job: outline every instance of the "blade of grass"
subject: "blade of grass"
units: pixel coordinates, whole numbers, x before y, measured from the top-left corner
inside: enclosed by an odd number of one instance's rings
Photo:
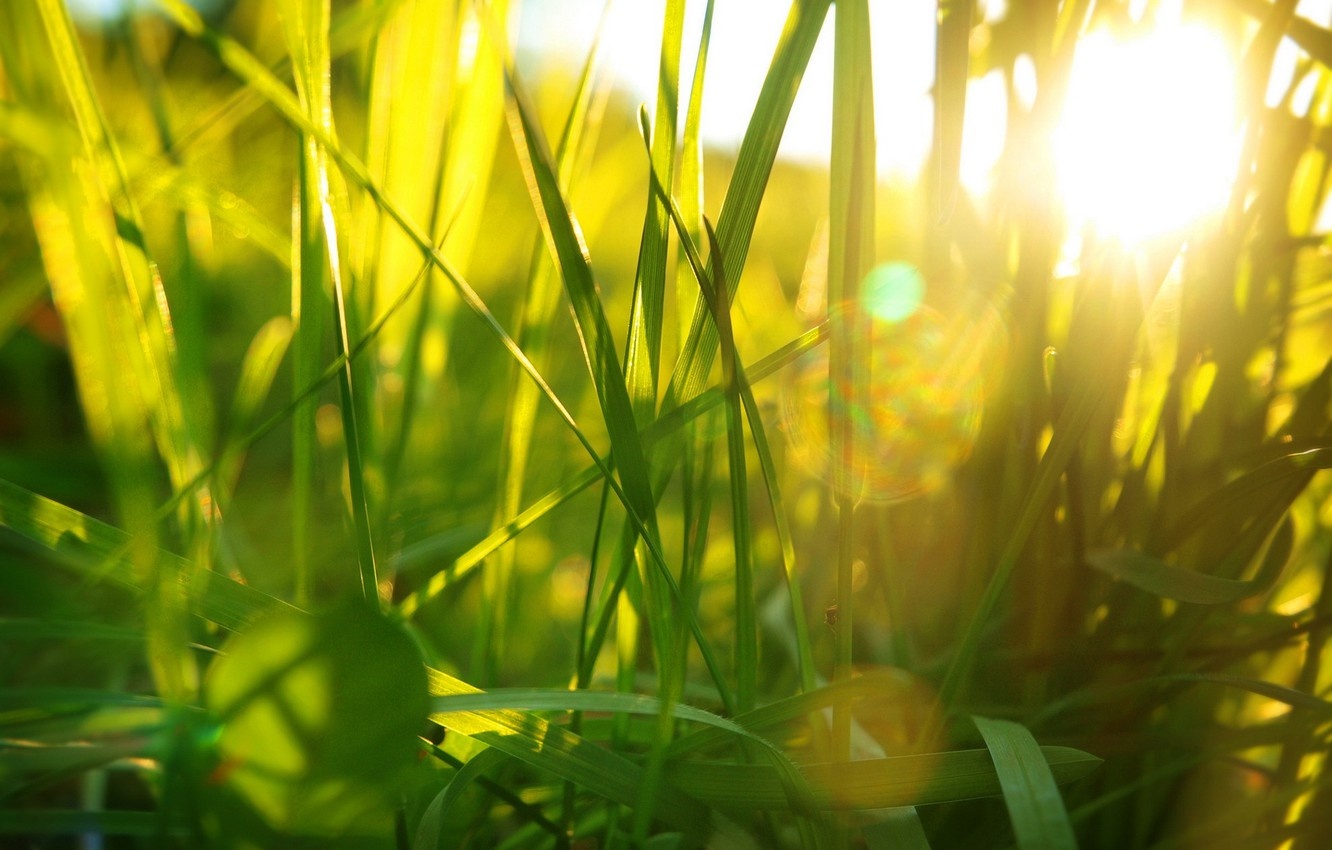
[[[745,369],[736,356],[728,359],[735,372],[735,388],[742,402],[762,471],[782,555],[785,577],[791,604],[797,651],[797,664],[803,690],[814,689],[814,665],[796,566],[795,550],[785,514],[776,468],[757,404]],[[718,293],[726,290],[713,284],[699,254],[696,241],[689,229],[682,209],[666,191],[655,167],[650,169],[651,184],[666,205],[688,263],[685,271],[692,276],[693,285],[701,290],[704,298],[715,301],[714,311],[722,309]],[[648,139],[646,111],[639,111],[644,142]],[[718,250],[714,233],[708,224],[709,238],[714,250]],[[702,400],[709,395],[706,391],[695,398]],[[723,396],[727,385],[723,379]],[[720,321],[714,312],[714,323]],[[657,425],[668,421],[664,417]],[[724,265],[717,270],[724,272]]]
[[[973,716],[973,721],[983,737],[995,767],[1020,850],[1076,850],[1077,842],[1053,773],[1044,752],[1026,727],[1014,722]]]
[[[229,502],[234,492],[244,458],[245,448],[240,444],[253,427],[283,360],[293,335],[293,325],[287,317],[279,316],[269,320],[255,335],[242,361],[241,373],[233,399],[231,415],[222,445],[214,487],[215,496],[224,504]]]
[[[681,216],[686,223],[685,229],[696,244],[701,244],[705,189],[703,167],[704,158],[701,131],[701,116],[714,7],[714,0],[707,0],[691,84],[680,151],[679,200]],[[677,269],[676,292],[676,307],[678,319],[678,346],[682,350],[688,337],[689,324],[685,317],[691,316],[697,306],[698,295],[697,286],[687,266],[681,265]],[[657,169],[654,163],[651,167],[653,182],[657,182]],[[651,134],[645,134],[645,140],[652,138]],[[665,202],[669,205],[669,192]]]
[[[960,750],[947,752],[852,761],[809,764],[801,767],[819,808],[830,810],[880,809],[931,804],[999,795],[1003,787],[988,750]],[[718,808],[788,809],[789,803],[776,771],[764,765],[685,762],[671,765],[666,772],[675,785],[689,789],[690,794]],[[1080,751],[1063,747],[1041,747],[1037,752],[1056,782],[1064,784],[1078,780],[1096,768],[1101,760]]]
[[[848,388],[851,396],[844,400],[849,410],[868,409],[868,352],[863,350],[865,320],[858,309],[845,307],[859,302],[859,286],[874,261],[876,175],[871,46],[868,5],[864,0],[840,1],[833,20],[835,36],[832,133],[830,167],[830,217],[828,267],[828,311],[843,309],[843,333],[834,333],[830,342],[828,386]],[[837,551],[837,597],[839,612],[833,679],[845,679],[851,677],[854,639],[854,591],[853,566],[856,556],[855,514],[863,471],[855,415],[840,415],[831,406],[827,412],[834,464],[833,489],[838,518]],[[832,726],[833,756],[849,760],[851,756],[851,717],[848,711],[834,707]]]
[[[585,360],[600,402],[631,521],[648,549],[653,568],[647,573],[662,584],[655,594],[664,604],[668,599],[674,608],[649,604],[648,611],[653,633],[666,642],[672,628],[666,612],[673,609],[693,633],[720,692],[727,693],[726,686],[695,617],[680,598],[679,589],[662,556],[650,473],[628,393],[579,228],[560,192],[542,136],[517,80],[510,70],[508,109],[512,134],[537,215],[551,252],[555,255],[573,308]]]
[[[725,300],[726,284],[723,276],[715,286],[700,277],[699,284],[704,287],[702,296],[710,307],[717,327],[723,374],[722,381],[725,404],[734,560],[735,655],[737,710],[743,713],[755,707],[758,669],[758,634],[749,513],[748,477],[746,462],[744,429],[737,372],[738,359],[730,316],[730,304]],[[724,261],[713,229],[705,217],[704,222],[715,272],[724,275]]]
[[[624,359],[627,390],[635,419],[640,426],[652,422],[657,406],[666,282],[669,227],[666,211],[653,192],[647,193]],[[650,144],[652,166],[670,175],[674,170],[679,92],[680,60],[685,8],[685,0],[667,0],[663,14],[657,79],[656,116],[657,133]],[[660,692],[666,702],[649,755],[646,777],[632,823],[632,834],[636,843],[646,842],[657,788],[661,782],[662,757],[673,732],[668,710],[682,688],[685,671],[674,668],[670,648],[680,643],[675,631],[663,630],[670,622],[657,618],[654,629]],[[620,655],[623,672],[630,673],[637,662],[636,653],[624,652]],[[651,610],[658,610],[653,591],[653,581],[642,582]],[[627,618],[620,621],[626,635],[633,624]],[[692,618],[694,610],[682,598],[681,605]]]
[[[341,357],[350,351],[349,310],[334,207],[335,203],[323,141],[308,134],[303,135],[297,210],[301,236],[300,289],[303,310],[309,289],[321,287],[325,257],[333,289],[334,332],[337,354]],[[329,47],[329,0],[287,0],[282,9],[289,49],[293,58],[292,66],[306,120],[319,126],[323,137],[334,138]],[[378,581],[365,485],[365,474],[357,412],[352,358],[346,358],[339,379],[344,443],[361,589],[365,601],[376,608],[380,605]]]
[[[568,192],[574,176],[589,151],[594,148],[607,98],[597,96],[594,84],[605,24],[612,5],[607,2],[583,67],[560,138],[555,161],[557,181],[562,194]],[[520,511],[539,401],[538,390],[515,369],[511,373],[509,392],[509,412],[505,419],[500,474],[500,498],[496,506],[494,521],[498,524]],[[544,249],[543,236],[539,233],[534,240],[517,340],[539,370],[548,368],[551,358],[550,332],[562,289],[550,256]],[[490,659],[502,657],[505,604],[484,604],[478,630]],[[504,599],[516,553],[512,547],[501,551],[485,575],[488,586],[482,590],[489,600]],[[491,617],[498,618],[493,624],[486,621]]]
[[[1278,540],[1273,540],[1258,570],[1251,579],[1230,579],[1227,574],[1240,572],[1253,548],[1247,545],[1238,545],[1234,556],[1227,558],[1214,575],[1170,563],[1138,551],[1126,549],[1099,550],[1086,556],[1088,564],[1118,579],[1157,596],[1200,605],[1218,605],[1236,602],[1260,594],[1272,588],[1280,577],[1290,554],[1289,524],[1280,526],[1288,532]],[[1247,536],[1251,539],[1267,539],[1272,532],[1271,523],[1258,523]],[[1284,513],[1284,508],[1274,516],[1278,520]]]
[[[154,604],[148,607],[147,658],[160,693],[188,701],[198,683],[193,659],[185,649],[186,613],[170,564],[154,562],[156,529],[150,505],[156,501],[157,458],[164,460],[174,484],[184,480],[196,458],[186,432],[171,370],[170,323],[160,279],[145,250],[135,202],[127,193],[123,165],[91,86],[85,59],[63,3],[45,2],[11,9],[2,42],[7,69],[18,69],[11,86],[35,107],[69,103],[79,135],[66,148],[55,147],[62,139],[53,137],[45,163],[29,163],[25,173],[33,223],[54,299],[70,343],[73,369],[92,442],[107,469],[112,503],[125,525],[145,535],[136,553]],[[184,538],[195,542],[202,519],[196,502],[179,513]],[[12,55],[16,48],[31,52],[24,62]],[[32,51],[32,43],[51,46]]]
[[[716,228],[726,263],[725,278],[729,283],[728,301],[733,298],[745,264],[759,208],[796,92],[829,8],[829,0],[799,0],[791,5],[787,21],[741,145]],[[688,401],[704,388],[716,353],[717,336],[706,305],[697,303],[686,341],[673,368],[665,410]]]
[[[969,80],[969,52],[974,4],[966,0],[943,0],[939,6],[936,33],[936,48],[934,157],[936,162],[935,219],[941,225],[946,223],[955,205],[959,182],[967,88]]]

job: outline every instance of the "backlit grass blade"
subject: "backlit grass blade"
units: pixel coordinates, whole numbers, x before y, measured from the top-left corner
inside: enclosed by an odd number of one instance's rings
[[[995,768],[1019,847],[1023,850],[1075,850],[1077,842],[1058,788],[1058,780],[1046,755],[1047,748],[1041,748],[1026,727],[1011,721],[990,719],[977,716],[972,718],[984,738]]]
[[[584,358],[600,401],[619,475],[632,506],[642,517],[651,538],[656,539],[655,502],[651,490],[645,458],[610,327],[602,307],[582,235],[560,191],[551,159],[530,107],[511,76],[508,102],[511,131],[528,183],[529,191],[551,253],[556,257],[564,284],[574,311]]]
[[[967,0],[944,0],[940,3],[936,33],[936,46],[934,158],[936,171],[935,216],[941,225],[951,214],[958,193],[967,88],[970,76],[970,44],[973,4]]]
[[[57,563],[91,579],[108,579],[120,585],[143,591],[145,582],[141,568],[130,559],[142,556],[139,548],[129,549],[130,534],[66,506],[0,479],[0,525],[49,550]],[[229,629],[241,629],[269,611],[291,608],[287,603],[215,573],[201,574],[180,556],[157,549],[151,557],[159,560],[180,579],[182,593],[189,597],[193,613]]]
[[[462,578],[483,563],[486,558],[511,541],[527,527],[601,479],[601,472],[595,467],[589,467],[580,474],[536,501],[526,509],[500,525],[482,540],[456,559],[450,566],[433,574],[420,589],[412,592],[399,603],[398,610],[403,617],[410,618],[415,615],[422,605],[442,593],[446,587]]]
[[[1228,557],[1215,575],[1166,562],[1139,551],[1127,549],[1111,549],[1092,552],[1086,558],[1090,565],[1118,579],[1156,596],[1202,605],[1215,605],[1235,602],[1266,592],[1277,582],[1287,562],[1291,547],[1291,525],[1287,522],[1270,545],[1260,567],[1251,579],[1230,578],[1226,573],[1239,572],[1244,565],[1238,561],[1247,561],[1251,546],[1236,544],[1236,557]],[[1266,539],[1271,532],[1271,524],[1261,522],[1246,536],[1251,540]],[[1283,509],[1276,513],[1275,520],[1285,513]]]
[[[835,333],[830,340],[828,386],[844,388],[845,411],[827,410],[831,454],[834,463],[832,484],[838,517],[836,568],[839,615],[833,678],[850,678],[854,644],[853,569],[856,547],[855,514],[859,496],[859,472],[866,447],[858,445],[857,411],[869,409],[866,366],[870,355],[862,343],[869,336],[861,332],[867,320],[859,310],[848,307],[859,303],[861,282],[875,258],[875,211],[877,179],[869,12],[866,0],[837,3],[834,25],[835,34],[832,138],[830,164],[830,211],[827,296],[829,313],[843,309],[842,333]],[[837,758],[850,758],[851,719],[847,711],[833,709],[833,752]]]
[[[758,213],[789,113],[802,77],[830,5],[829,0],[800,0],[792,4],[773,62],[766,76],[738,154],[736,164],[718,220],[717,234],[727,266],[724,277],[730,284],[729,298],[734,299],[734,288],[740,282]],[[687,338],[672,372],[666,408],[688,401],[704,387],[716,353],[717,334],[705,304],[696,304]]]
[[[714,5],[713,0],[707,0],[691,84],[679,156],[680,162],[678,200],[682,218],[686,224],[685,228],[697,245],[702,243],[702,217],[704,208],[703,153],[701,129],[701,119],[708,54],[710,46]],[[697,306],[698,294],[697,284],[688,267],[682,264],[677,268],[676,295],[678,344],[682,349],[689,333],[689,319]],[[667,174],[671,172],[659,172],[654,165],[653,172]]]
[[[718,332],[722,364],[731,502],[731,517],[735,566],[734,590],[735,626],[736,709],[742,713],[755,706],[758,666],[758,638],[749,513],[748,477],[738,366],[739,358],[736,351],[729,304],[723,294],[728,290],[723,276],[714,283],[701,276],[699,281],[704,301],[710,307]],[[716,275],[724,275],[724,261],[711,223],[703,219]]]
[[[332,185],[322,140],[306,134],[302,139],[302,154],[298,189],[298,219],[301,249],[299,292],[303,310],[306,299],[318,300],[306,290],[321,288],[325,259],[333,290],[334,335],[338,356],[345,356],[350,350],[349,310]],[[286,32],[302,106],[308,122],[318,125],[323,137],[333,138],[330,62],[328,44],[329,0],[288,0],[283,7]],[[378,581],[365,484],[366,479],[358,420],[357,400],[353,391],[353,360],[346,358],[339,379],[344,444],[347,458],[350,501],[362,594],[369,604],[379,605]],[[297,321],[309,321],[310,315],[300,315]],[[303,417],[302,426],[310,423]]]
[[[651,421],[656,407],[666,280],[669,225],[665,208],[654,193],[648,192],[646,201],[628,336],[625,369],[630,399],[639,422],[645,424]],[[655,120],[656,132],[652,138],[650,155],[653,168],[663,174],[674,174],[679,93],[680,57],[684,17],[685,0],[668,0],[664,11],[659,59]]]
[[[538,389],[513,368],[509,388],[508,414],[505,419],[500,471],[500,496],[494,513],[497,525],[520,510],[527,474],[540,396]],[[598,31],[586,57],[555,155],[555,168],[561,192],[567,193],[576,172],[584,165],[588,154],[595,146],[607,97],[597,96],[596,81],[603,31],[610,8],[609,2],[603,9]],[[562,289],[551,257],[539,232],[534,238],[517,340],[538,369],[548,369],[552,358],[551,333]],[[500,551],[487,570],[484,594],[490,601],[483,605],[478,627],[478,653],[484,653],[487,663],[501,656],[506,627],[507,589],[517,552],[511,547]]]

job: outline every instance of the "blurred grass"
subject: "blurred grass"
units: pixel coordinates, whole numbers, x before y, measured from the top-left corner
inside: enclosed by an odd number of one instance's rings
[[[1285,3],[1239,2],[1206,10],[1246,59],[1245,148],[1228,213],[1132,250],[1087,237],[1073,258],[1048,167],[1049,138],[1078,42],[1090,26],[1133,26],[1119,7],[1095,3],[1011,5],[1003,17],[954,3],[939,18],[936,146],[919,183],[874,180],[875,124],[868,3],[795,1],[737,152],[703,146],[703,72],[685,61],[691,43],[714,62],[731,47],[711,40],[712,2],[669,0],[660,21],[656,106],[636,109],[593,52],[562,74],[505,42],[523,4],[439,0],[234,2],[205,16],[178,0],[100,27],[76,26],[58,0],[0,6],[0,689],[0,835],[31,846],[281,846],[718,846],[1321,847],[1328,841],[1329,672],[1323,656],[1332,615],[1328,458],[1332,437],[1326,130],[1332,122],[1332,33]],[[1040,83],[1030,104],[1010,85],[1008,141],[989,196],[972,195],[960,177],[968,80],[992,65],[1013,76],[1024,55]],[[861,288],[871,267],[891,259],[918,266],[943,363],[930,363],[868,317]],[[836,36],[829,169],[779,159],[779,144],[816,38]],[[962,371],[984,389],[975,441],[911,500],[876,502],[867,463],[931,457],[955,439],[947,382]],[[828,397],[822,446],[803,446],[791,399],[813,377]],[[1286,91],[1263,99],[1280,35],[1307,51]],[[932,392],[921,409],[881,396],[886,380],[895,393]],[[431,697],[396,673],[425,663]],[[352,767],[368,745],[380,756],[373,777]],[[268,635],[272,659],[260,659],[246,635]]]

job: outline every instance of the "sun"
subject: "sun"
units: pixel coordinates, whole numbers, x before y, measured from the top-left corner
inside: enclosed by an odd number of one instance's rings
[[[1235,62],[1220,35],[1199,26],[1176,25],[1131,39],[1097,31],[1080,42],[1068,86],[1065,110],[1054,139],[1058,186],[1073,232],[1093,231],[1099,238],[1131,246],[1153,237],[1180,232],[1224,206],[1234,177],[1239,141],[1236,114]]]

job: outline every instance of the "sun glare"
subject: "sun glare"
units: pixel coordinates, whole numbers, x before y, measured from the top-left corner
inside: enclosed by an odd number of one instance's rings
[[[1148,36],[1126,40],[1094,32],[1079,45],[1069,85],[1064,116],[1054,138],[1059,187],[1074,233],[1090,227],[1100,237],[1131,245],[1154,236],[1180,231],[1224,205],[1234,172],[1238,141],[1235,104],[1235,65],[1221,38],[1206,29],[1185,26],[1162,29]]]

